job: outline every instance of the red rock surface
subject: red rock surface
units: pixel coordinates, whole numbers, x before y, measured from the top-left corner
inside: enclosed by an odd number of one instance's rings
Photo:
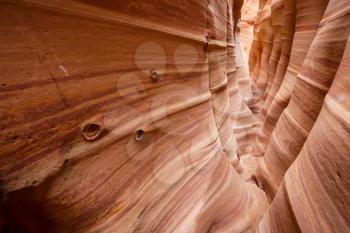
[[[349,171],[350,163],[349,157],[350,145],[349,135],[350,129],[350,81],[349,77],[350,71],[350,40],[348,40],[347,48],[330,90],[325,98],[321,111],[300,153],[286,174],[283,182],[280,186],[276,196],[268,212],[259,226],[259,232],[350,232],[350,187],[349,183],[350,169]],[[328,16],[332,15],[331,11],[337,9],[329,6],[328,11]],[[343,18],[343,23],[350,21]],[[323,20],[323,25],[328,24]],[[341,9],[347,9],[343,5]],[[341,24],[335,20],[334,23]]]
[[[289,102],[296,80],[297,75],[302,68],[302,65],[309,50],[309,48],[316,34],[320,22],[325,10],[328,0],[322,1],[314,1],[312,0],[308,1],[298,1],[297,5],[296,26],[290,58],[287,69],[280,87],[270,105],[269,106],[267,100],[262,113],[263,116],[267,114],[260,132],[257,145],[261,147],[259,151],[261,154],[266,148],[267,144],[270,140],[271,134],[282,112]]]
[[[112,0],[108,1],[88,0],[2,0],[0,7],[0,232],[45,232],[196,233],[225,233],[256,232],[291,233],[350,232],[350,158],[350,23],[350,0],[187,0],[173,1]]]
[[[267,115],[258,138],[258,147],[268,140],[266,152],[263,148],[259,148],[264,154],[264,161],[267,166],[262,168],[263,180],[269,180],[268,184],[271,188],[270,196],[273,196],[281,182],[287,170],[298,155],[306,140],[316,120],[321,109],[324,97],[327,93],[336,73],[344,51],[346,41],[350,32],[350,22],[347,12],[339,15],[342,7],[346,9],[349,3],[345,1],[341,4],[335,5],[333,1],[320,1],[316,3],[313,1],[304,1],[297,6],[298,11],[297,16],[297,27],[293,42],[293,47],[290,62],[282,84],[278,92],[269,108],[271,115]],[[272,132],[271,139],[267,140],[268,137]],[[302,25],[307,23],[307,27],[298,25]],[[277,122],[276,127],[273,122]],[[328,2],[327,10],[325,9]]]
[[[2,206],[2,227],[9,232],[200,232],[248,232],[254,230],[268,205],[264,192],[251,183],[246,183],[239,175],[237,135],[240,148],[244,146],[245,130],[239,129],[240,124],[250,131],[255,119],[241,96],[249,96],[250,82],[247,66],[241,66],[242,61],[236,57],[235,27],[242,2],[234,1],[150,1],[112,1],[26,0],[22,1],[1,1],[1,64],[0,167],[1,189],[4,195]],[[236,58],[239,65],[236,70]]]
[[[350,1],[296,1],[296,21],[295,32],[291,49],[288,65],[284,75],[277,70],[282,66],[281,59],[277,69],[272,88],[268,92],[268,97],[258,119],[263,121],[257,140],[257,155],[262,156],[257,162],[256,180],[264,188],[272,205],[259,225],[258,232],[348,232],[350,228],[349,218],[350,192],[348,168],[349,168],[350,139],[349,134],[349,83],[350,19]],[[282,56],[284,42],[282,38]]]
[[[254,23],[255,23],[259,7],[259,0],[245,0],[242,7],[241,11],[240,32],[241,36],[240,41],[242,44],[243,52],[246,58],[248,58],[250,53],[251,46],[253,41],[254,33]]]

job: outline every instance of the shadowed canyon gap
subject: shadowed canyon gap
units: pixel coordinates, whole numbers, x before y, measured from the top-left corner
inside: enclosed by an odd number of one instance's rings
[[[295,233],[350,233],[350,0],[100,0],[0,0],[0,201],[0,232],[43,232],[192,233],[239,233],[244,232]]]

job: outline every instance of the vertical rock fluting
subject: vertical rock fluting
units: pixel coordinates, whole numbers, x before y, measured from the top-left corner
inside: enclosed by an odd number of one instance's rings
[[[248,59],[250,52],[250,51],[254,37],[254,24],[256,20],[258,10],[259,6],[259,0],[245,0],[243,3],[241,11],[240,26],[240,33],[241,37],[240,42],[241,42],[243,51],[242,51],[244,56],[248,63]]]
[[[347,47],[343,59],[331,88],[325,99],[322,109],[307,139],[303,148],[293,164],[287,172],[274,200],[268,212],[259,226],[258,232],[349,232],[350,230],[350,185],[349,181],[350,173],[349,169],[350,165],[349,155],[350,147],[350,141],[349,137],[350,133],[350,81],[349,77],[350,71],[350,40],[348,40]],[[332,14],[331,10],[336,9],[335,4],[328,8],[327,20],[333,19],[337,25],[348,23],[348,19],[342,17],[338,14]],[[350,9],[343,5],[337,12],[341,9],[347,11]],[[341,17],[344,21],[338,22]]]
[[[269,59],[271,55],[273,43],[273,36],[274,38],[273,30],[271,22],[271,0],[270,0],[264,5],[260,7],[264,7],[258,15],[257,23],[258,27],[256,30],[256,35],[257,33],[261,43],[261,56],[260,60],[261,60],[260,70],[257,77],[256,84],[257,88],[264,92],[267,86],[269,72]],[[263,95],[262,98],[266,98]]]
[[[296,0],[283,0],[283,12],[282,19],[281,42],[282,42],[281,49],[281,53],[280,57],[276,71],[275,77],[265,103],[263,107],[268,108],[277,92],[283,80],[289,62],[293,39],[295,30],[296,12]]]
[[[253,97],[251,86],[251,81],[250,81],[248,68],[244,59],[239,41],[239,32],[236,32],[235,36],[236,40],[235,47],[236,45],[236,56],[232,58],[236,60],[236,68],[235,72],[230,75],[230,86],[231,100],[230,98],[231,106],[230,111],[233,127],[234,133],[236,137],[238,144],[238,152],[240,155],[244,155],[253,153],[254,146],[252,146],[255,140],[257,128],[257,126],[254,115],[248,105],[249,101],[251,101]]]
[[[278,119],[278,113],[274,112],[276,111],[275,107],[269,107],[279,89],[283,81],[290,60],[290,56],[292,48],[292,44],[295,30],[296,12],[296,0],[286,0],[282,2],[284,3],[283,8],[281,38],[281,53],[279,61],[277,66],[275,75],[273,79],[272,85],[269,91],[265,102],[261,111],[263,122],[262,126],[259,131],[257,139],[257,154],[262,155],[269,141],[271,134]],[[265,117],[265,113],[266,115],[266,120]],[[277,106],[281,108],[281,106]]]
[[[277,93],[268,109],[269,114],[266,117],[266,119],[261,131],[262,132],[259,136],[260,143],[258,145],[262,147],[259,153],[262,153],[266,148],[267,144],[270,140],[270,136],[282,112],[289,102],[291,94],[295,84],[297,75],[300,71],[305,58],[311,44],[315,36],[326,7],[329,0],[321,1],[313,1],[298,1],[297,4],[296,26],[290,58],[290,61],[281,85]]]
[[[283,1],[281,0],[275,0],[277,1],[272,1],[271,12],[271,22],[273,29],[273,46],[269,60],[268,71],[268,80],[266,89],[264,94],[266,97],[268,93],[271,88],[275,75],[278,63],[281,53],[281,30],[282,24],[283,6]]]
[[[230,47],[234,50],[226,58],[231,61],[227,68],[227,71],[229,79],[229,86],[228,84],[230,99],[230,109],[228,109],[231,116],[233,131],[238,143],[238,154],[243,155],[252,153],[253,148],[252,145],[255,139],[256,133],[256,125],[254,116],[247,104],[253,97],[247,64],[241,50],[240,39],[240,35],[238,21],[243,1],[236,1],[234,6],[235,11],[234,15],[236,15],[233,30],[228,30],[229,34],[227,47],[229,52]]]
[[[0,5],[0,170],[0,232],[95,232],[148,233],[230,233],[257,232],[290,233],[350,232],[350,158],[350,0],[188,0],[176,1],[112,0],[108,1],[88,0],[1,0]]]
[[[230,110],[237,99],[240,106],[245,106],[243,96],[251,96],[245,66],[236,66],[234,31],[236,8],[243,2],[233,1],[169,1],[121,1],[19,0],[0,2],[1,41],[0,62],[1,75],[0,100],[0,175],[3,198],[0,214],[0,226],[11,232],[182,232],[253,232],[267,207],[265,194],[253,184],[244,182],[231,163],[237,162],[234,138],[245,133],[236,131],[235,127],[252,124],[252,113],[239,110],[241,116],[232,116]],[[242,92],[241,85],[247,90]]]
[[[229,156],[234,164],[238,163],[236,138],[233,134],[232,124],[230,112],[230,103],[228,85],[228,74],[234,72],[235,65],[234,56],[235,49],[233,31],[234,24],[233,13],[233,1],[213,1],[209,3],[207,15],[208,19],[207,25],[208,29],[208,49],[209,77],[209,88],[211,93],[213,110],[216,123],[219,132],[220,140],[226,155]],[[236,80],[234,80],[236,94],[239,95],[239,89]],[[216,27],[218,25],[224,25],[228,25],[224,29]]]
[[[291,99],[289,105],[283,112],[273,132],[268,146],[264,156],[265,163],[270,175],[271,183],[275,190],[281,182],[285,173],[299,153],[308,135],[316,120],[321,109],[324,97],[327,93],[331,85],[340,62],[350,30],[350,14],[343,10],[350,6],[346,1],[336,6],[333,1],[329,1],[328,7],[322,20],[320,26],[308,52],[303,67],[297,77],[294,76],[295,87],[286,87],[284,91],[282,84],[280,92],[285,91],[280,95],[285,95],[288,99],[291,94]],[[321,1],[317,3],[310,1],[314,10],[309,12],[319,12],[319,16],[325,3]],[[293,46],[305,49],[304,47],[294,40]],[[309,28],[306,35],[313,36],[313,32]],[[316,27],[319,23],[315,23],[311,29]],[[308,44],[303,39],[303,45]],[[308,4],[307,0],[302,4]],[[287,73],[285,80],[289,78]],[[307,22],[313,23],[309,19]],[[275,98],[277,100],[278,94]],[[314,18],[317,18],[314,14]]]

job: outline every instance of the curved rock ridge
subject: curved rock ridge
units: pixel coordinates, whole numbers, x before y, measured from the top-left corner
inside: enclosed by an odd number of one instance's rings
[[[322,106],[324,97],[331,86],[342,57],[350,30],[348,8],[350,3],[346,0],[341,3],[332,1],[297,1],[296,27],[290,59],[287,70],[282,83],[276,95],[269,106],[265,119],[258,133],[256,146],[257,155],[264,155],[263,159],[259,159],[259,168],[257,172],[258,179],[264,184],[270,200],[272,200],[287,171],[301,150],[317,118]],[[259,117],[264,120],[264,107]]]
[[[350,132],[350,81],[349,77],[350,73],[350,36],[345,53],[332,85],[324,101],[323,106],[315,123],[300,153],[294,162],[288,170],[272,204],[263,220],[259,225],[258,232],[350,232],[350,216],[349,212],[350,204],[350,187],[349,183],[350,169],[350,162],[349,158],[350,144],[349,136]],[[335,10],[332,5],[328,10]],[[329,15],[336,16],[328,11]],[[349,21],[344,19],[343,24]],[[342,9],[346,9],[343,5]]]
[[[350,204],[349,168],[350,138],[350,104],[349,61],[350,43],[349,39],[350,31],[350,1],[320,0],[316,1],[296,1],[295,13],[289,14],[288,20],[282,22],[281,56],[271,88],[266,89],[267,96],[257,120],[262,122],[257,138],[256,149],[258,158],[256,171],[253,176],[256,181],[266,192],[271,205],[259,225],[257,232],[348,232],[350,228],[348,209]],[[293,22],[293,14],[295,15],[295,28],[292,44],[289,44],[290,40],[283,41],[283,30],[285,22]],[[251,69],[251,75],[257,84],[260,78],[262,65],[260,65],[260,73]],[[286,63],[281,63],[283,52],[283,46],[290,49],[290,55],[285,53]],[[285,6],[292,1],[283,1],[284,19],[286,15]],[[274,65],[270,62],[269,67],[271,71],[275,69]],[[274,14],[273,3],[271,9],[271,19]],[[259,56],[262,64],[262,55],[256,52]],[[250,57],[254,56],[253,50]],[[256,62],[251,60],[251,64]]]
[[[251,232],[292,233],[350,232],[350,0],[154,0],[150,1],[138,0],[1,0],[0,6],[0,232],[63,233],[67,232],[168,233],[246,233]]]
[[[326,7],[329,0],[321,1],[313,1],[298,1],[296,8],[297,11],[296,16],[295,34],[294,35],[292,48],[290,56],[290,61],[288,64],[287,69],[280,86],[270,105],[265,105],[262,111],[262,116],[266,116],[259,135],[257,147],[258,145],[260,147],[259,154],[262,154],[266,149],[267,143],[270,142],[270,136],[283,110],[285,109],[289,102],[291,94],[295,84],[297,74],[302,70],[302,65],[309,50],[309,48],[315,36]],[[271,68],[274,69],[273,63]]]
[[[259,6],[259,0],[245,0],[242,6],[241,13],[240,24],[239,22],[240,32],[241,38],[240,39],[241,45],[242,43],[243,54],[247,62],[250,52],[251,46],[253,41],[254,33],[254,24],[256,20],[258,10]]]
[[[276,70],[275,76],[273,80],[271,88],[266,99],[264,106],[268,107],[278,91],[284,77],[289,62],[295,30],[296,18],[296,0],[284,0],[283,3],[282,28],[281,26],[281,53],[279,61]]]
[[[273,28],[273,42],[271,54],[268,60],[269,60],[268,69],[268,77],[267,84],[264,84],[266,87],[264,95],[267,96],[268,93],[271,88],[273,82],[277,67],[279,59],[281,55],[281,38],[282,18],[284,5],[282,0],[275,0],[277,1],[272,1],[271,10],[271,24]]]
[[[110,1],[70,0],[19,0],[15,1],[0,1],[1,42],[0,59],[1,80],[0,93],[0,169],[1,191],[0,232],[157,232],[161,233],[172,232],[254,232],[267,207],[267,199],[263,191],[254,184],[241,178],[240,155],[249,152],[256,133],[255,117],[247,104],[253,97],[247,64],[240,48],[238,22],[243,1],[224,0],[216,1],[114,0]]]

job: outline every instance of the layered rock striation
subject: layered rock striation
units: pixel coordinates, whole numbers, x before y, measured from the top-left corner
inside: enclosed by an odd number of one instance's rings
[[[0,2],[1,39],[0,134],[0,172],[2,197],[1,212],[1,229],[7,232],[154,232],[249,232],[254,230],[267,208],[267,201],[263,191],[251,183],[246,182],[238,175],[240,151],[249,151],[248,138],[255,136],[254,117],[246,103],[253,95],[247,66],[239,46],[237,25],[242,1],[223,0],[217,1],[125,1],[19,0]]]
[[[268,211],[259,225],[257,232],[348,232],[350,228],[347,207],[350,203],[350,187],[348,183],[349,177],[347,173],[349,160],[346,156],[350,154],[349,108],[348,81],[350,72],[349,68],[350,1],[323,1],[296,1],[295,24],[295,30],[290,54],[286,72],[278,74],[279,64],[274,78],[275,90],[271,88],[258,119],[262,119],[263,123],[257,137],[257,156],[263,156],[257,159],[259,164],[256,173],[257,182],[264,188],[271,203]],[[282,52],[284,42],[282,39]]]
[[[331,232],[350,232],[350,184],[350,104],[350,0],[263,0],[155,1],[27,0],[1,0],[0,5],[0,47],[0,232],[87,232],[156,233],[177,232],[185,233],[296,232],[308,233]]]

